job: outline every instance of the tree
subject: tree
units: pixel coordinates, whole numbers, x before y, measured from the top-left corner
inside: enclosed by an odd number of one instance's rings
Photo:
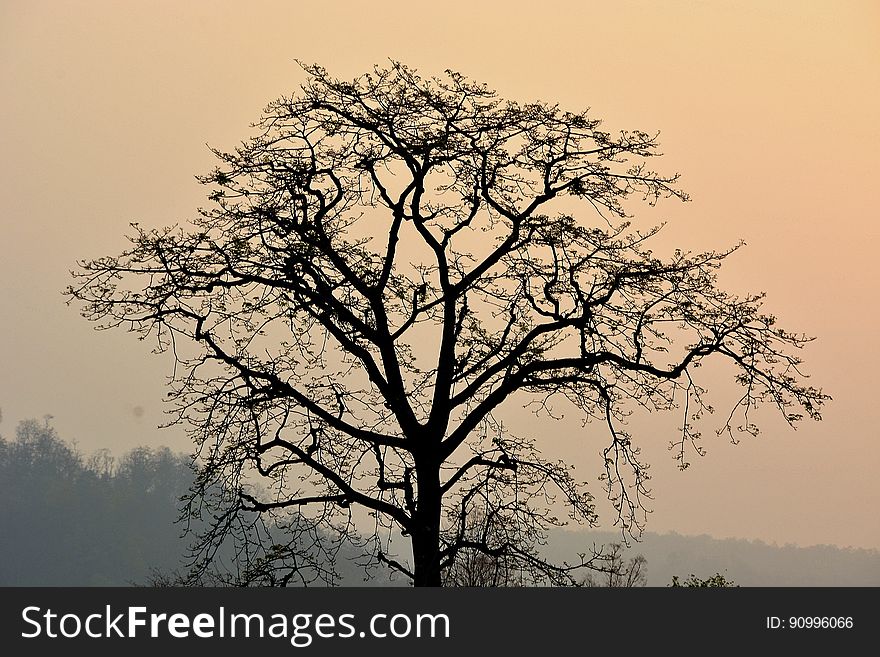
[[[720,588],[739,587],[731,580],[718,572],[714,575],[704,579],[699,578],[693,574],[689,575],[684,581],[681,581],[678,576],[673,576],[672,582],[669,586],[675,588],[681,587],[702,588]]]
[[[625,545],[621,543],[612,543],[602,556],[593,572],[588,573],[583,582],[584,586],[593,587],[623,588],[644,587],[647,583],[647,560],[641,553],[627,559],[624,553]]]
[[[682,468],[689,445],[700,451],[694,420],[709,410],[695,371],[709,356],[732,362],[743,392],[721,429],[755,431],[749,411],[766,401],[793,425],[805,415],[818,419],[825,394],[805,383],[796,354],[809,338],[781,330],[761,309],[761,295],[738,298],[716,287],[716,269],[734,249],[657,257],[646,247],[661,227],[638,228],[628,220],[630,203],[688,197],[677,186],[677,175],[659,175],[646,162],[657,153],[656,137],[640,131],[611,134],[586,112],[568,112],[548,103],[512,103],[454,71],[428,80],[398,62],[345,83],[318,66],[304,66],[308,79],[299,93],[271,102],[255,127],[258,133],[231,152],[214,150],[220,165],[199,180],[210,188],[210,204],[185,228],[146,229],[132,223],[131,247],[118,256],[80,262],[67,293],[100,328],[124,327],[172,352],[176,363],[170,395],[174,422],[188,425],[204,465],[191,501],[194,509],[216,481],[230,494],[206,544],[223,535],[232,518],[286,512],[335,531],[341,541],[362,541],[368,556],[406,574],[415,585],[437,585],[467,550],[534,566],[542,582],[574,583],[573,569],[590,562],[549,565],[538,552],[548,527],[568,522],[596,523],[594,499],[567,464],[544,458],[536,442],[513,432],[500,415],[513,399],[552,419],[564,403],[607,428],[604,485],[625,531],[639,530],[647,472],[622,421],[631,406],[682,411],[681,432],[674,441]],[[387,544],[394,528],[411,540],[412,560],[392,555]],[[467,520],[478,512],[506,531],[475,536]],[[296,570],[295,556],[280,548],[278,564]],[[255,480],[265,481],[269,495],[256,493]],[[370,512],[369,530],[365,526],[355,509]]]

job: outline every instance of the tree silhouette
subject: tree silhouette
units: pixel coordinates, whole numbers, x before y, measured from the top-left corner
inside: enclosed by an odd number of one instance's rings
[[[406,574],[415,585],[436,585],[466,550],[524,565],[541,563],[538,579],[555,584],[576,582],[572,569],[590,560],[556,567],[543,561],[538,549],[549,526],[597,521],[592,497],[567,464],[542,457],[540,445],[503,424],[499,411],[512,400],[552,419],[555,406],[566,404],[607,427],[604,485],[624,529],[637,530],[648,478],[637,448],[620,422],[634,404],[653,410],[681,409],[683,420],[675,444],[683,468],[688,445],[700,450],[693,420],[709,409],[694,371],[710,355],[733,362],[743,393],[721,429],[756,431],[749,412],[763,401],[777,407],[791,425],[806,415],[817,419],[825,394],[805,384],[796,353],[809,338],[780,330],[761,309],[760,295],[738,298],[717,289],[715,271],[732,250],[656,257],[646,246],[660,228],[636,228],[627,218],[631,201],[653,204],[661,197],[688,198],[676,185],[678,176],[656,174],[646,163],[657,151],[656,137],[640,131],[608,133],[587,112],[568,112],[548,103],[512,103],[454,71],[430,80],[395,62],[348,82],[335,80],[320,66],[303,66],[309,78],[298,93],[270,103],[256,126],[259,133],[231,152],[215,151],[220,166],[199,180],[210,188],[210,204],[188,226],[149,230],[134,224],[130,248],[120,255],[80,263],[68,293],[101,328],[124,327],[172,352],[177,363],[170,394],[174,422],[187,423],[205,465],[191,501],[194,509],[217,481],[226,495],[206,544],[224,535],[234,518],[286,512],[367,547],[367,555]],[[411,540],[412,559],[392,555],[387,542],[395,529]],[[505,531],[475,536],[467,519],[478,512]],[[296,569],[295,555],[278,544],[273,568]],[[258,477],[270,495],[255,493]]]
[[[704,579],[699,578],[693,574],[689,575],[684,581],[681,581],[678,576],[673,576],[671,584],[669,586],[675,588],[681,587],[702,588],[722,588],[737,587],[736,583],[717,572],[715,575]]]
[[[625,545],[621,543],[614,543],[607,547],[601,559],[597,560],[597,567],[585,577],[583,585],[590,587],[625,588],[643,587],[647,585],[647,559],[640,553],[628,559],[624,552]]]

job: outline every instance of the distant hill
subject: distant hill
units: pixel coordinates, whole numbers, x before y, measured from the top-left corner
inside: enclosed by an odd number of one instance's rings
[[[116,461],[105,451],[87,458],[57,436],[49,424],[29,420],[19,424],[14,441],[0,440],[0,582],[4,586],[118,586],[147,582],[152,569],[177,567],[185,553],[187,543],[180,538],[181,527],[174,522],[178,516],[179,497],[185,493],[193,479],[187,458],[165,449],[136,448]]]
[[[193,483],[195,474],[188,456],[173,453],[167,448],[135,448],[117,459],[105,450],[87,457],[58,436],[48,421],[27,420],[19,424],[12,440],[0,438],[0,586],[78,586],[179,585],[195,535],[183,535],[184,526],[178,522],[182,498]],[[341,558],[336,566],[340,577],[349,585],[364,585],[364,571],[351,559]],[[234,560],[233,546],[225,543],[218,556],[227,566]],[[220,582],[214,577],[203,582],[210,585]],[[191,521],[192,528],[199,530],[199,520]]]
[[[720,573],[740,586],[880,586],[880,551],[822,545],[807,547],[788,545],[780,546],[740,539],[716,539],[706,535],[686,536],[675,533],[661,534],[645,533],[638,543],[631,541],[627,553],[630,557],[640,554],[647,559],[647,586],[668,586],[675,575],[684,578],[692,573],[702,579]],[[548,552],[558,559],[568,557],[594,545],[621,541],[620,533],[557,531],[550,538]]]

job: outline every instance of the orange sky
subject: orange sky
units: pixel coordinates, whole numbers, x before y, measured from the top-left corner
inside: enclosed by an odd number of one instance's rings
[[[804,354],[814,382],[834,396],[823,421],[792,432],[768,415],[762,436],[733,447],[706,430],[708,455],[680,474],[665,449],[671,417],[636,420],[652,468],[655,499],[648,529],[802,544],[825,543],[880,548],[879,412],[873,376],[880,370],[877,342],[878,235],[880,122],[880,4],[874,2],[442,2],[425,8],[411,2],[335,3],[241,2],[20,2],[0,1],[0,310],[0,406],[5,414],[0,433],[10,437],[17,419],[51,413],[61,434],[87,450],[106,446],[118,453],[134,445],[169,443],[182,450],[188,445],[179,431],[157,432],[168,359],[148,357],[148,347],[123,333],[95,333],[60,296],[76,259],[118,252],[130,220],[151,226],[185,220],[205,198],[192,176],[212,168],[205,142],[225,148],[244,138],[265,103],[303,81],[293,58],[320,63],[339,76],[352,76],[393,57],[428,74],[452,67],[514,99],[551,101],[574,110],[589,106],[609,129],[661,130],[662,171],[680,171],[692,204],[665,203],[636,217],[642,222],[671,221],[662,243],[687,248],[723,248],[744,239],[749,246],[731,259],[721,279],[726,287],[740,292],[763,290],[783,326],[820,337]],[[571,459],[582,458],[585,475],[594,479],[602,438],[561,426],[529,424],[555,450]]]

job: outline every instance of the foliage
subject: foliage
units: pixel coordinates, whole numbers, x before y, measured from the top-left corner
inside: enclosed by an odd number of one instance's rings
[[[689,575],[684,581],[680,581],[678,576],[673,576],[671,587],[696,587],[700,588],[707,587],[713,588],[718,587],[737,587],[736,583],[717,572],[715,575],[702,579],[693,574]]]

